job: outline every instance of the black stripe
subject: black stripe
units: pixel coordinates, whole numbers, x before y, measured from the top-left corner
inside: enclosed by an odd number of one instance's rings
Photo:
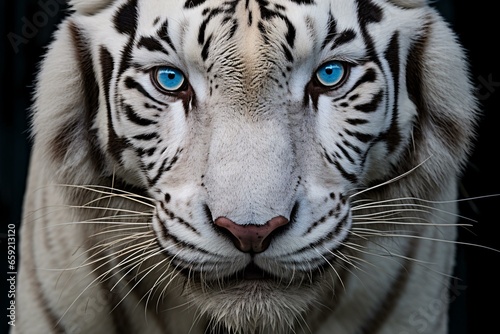
[[[208,57],[209,51],[210,46],[212,38],[212,35],[210,35],[207,39],[203,46],[201,53],[201,56],[204,61],[206,61]]]
[[[163,174],[164,173],[170,171],[177,162],[179,158],[179,156],[183,149],[179,149],[172,158],[172,159],[168,158],[164,159],[161,166],[159,168],[157,173],[155,177],[151,179],[151,178],[148,177],[148,181],[151,187],[155,185],[159,180]],[[154,164],[149,164],[153,166],[154,168]],[[164,149],[162,153],[165,151]]]
[[[157,33],[160,38],[168,44],[173,51],[176,51],[176,49],[172,41],[168,32],[168,20],[166,20],[158,32],[159,33]]]
[[[348,147],[354,151],[355,153],[360,154],[362,153],[361,149],[357,146],[344,139],[342,142],[344,146]]]
[[[136,31],[138,22],[138,11],[137,0],[129,0],[126,4],[122,6],[115,16],[114,19],[115,26],[119,32],[130,35],[130,37],[128,42],[124,48],[121,53],[122,57],[120,61],[117,77],[121,77],[125,70],[131,66],[131,56],[134,44]]]
[[[176,247],[181,248],[185,250],[187,249],[198,252],[204,254],[213,256],[218,258],[221,257],[204,249],[200,248],[193,244],[179,239],[174,235],[170,233],[167,227],[162,223],[159,224],[163,231],[162,235],[165,240],[171,240]],[[165,255],[174,260],[174,258],[178,260],[175,264],[181,264],[186,265],[192,261],[181,260],[181,253],[177,251],[170,253],[171,247],[165,248],[160,244],[162,251]],[[161,223],[161,220],[158,216],[158,219]]]
[[[349,124],[354,125],[362,125],[368,123],[368,120],[364,119],[361,119],[358,118],[354,119],[348,119],[345,121]]]
[[[399,80],[400,72],[400,57],[399,48],[400,50],[399,41],[399,33],[395,31],[385,52],[385,58],[387,59],[392,74],[394,85],[394,98],[393,103],[391,125],[387,132],[382,137],[387,143],[389,153],[392,153],[401,141],[401,135],[399,130],[398,119],[399,92],[400,88]]]
[[[145,141],[149,141],[154,139],[158,139],[159,137],[158,133],[154,132],[150,133],[147,133],[133,136],[132,138],[138,140]]]
[[[127,104],[123,104],[123,106],[125,110],[127,118],[132,122],[140,126],[147,126],[155,124],[157,124],[157,122],[152,120],[147,119],[139,116],[135,111],[131,105]]]
[[[294,254],[310,251],[312,249],[317,248],[323,244],[330,241],[336,237],[340,233],[342,228],[348,223],[350,215],[348,210],[339,220],[334,230],[330,232],[325,236],[312,243],[307,246],[297,250]],[[311,227],[309,227],[304,236],[312,231],[316,227],[323,223],[329,218],[335,215],[338,220],[339,212],[335,209],[333,209],[328,212],[328,214],[322,217],[317,221],[313,223]]]
[[[287,26],[287,32],[285,36],[286,39],[289,46],[293,49],[296,36],[296,29],[286,16],[281,17],[284,19]]]
[[[294,59],[291,51],[283,42],[281,45],[285,56],[288,62],[293,62]]]
[[[266,28],[263,22],[264,21],[259,21],[257,25],[258,27],[258,29],[264,41],[264,44],[269,44],[269,37],[268,37],[266,32]]]
[[[340,162],[336,160],[336,161],[333,162],[333,165],[336,167],[343,177],[352,183],[354,183],[354,184],[358,182],[358,178],[356,174],[351,173],[347,172],[344,168],[340,163]]]
[[[351,93],[361,85],[365,83],[367,83],[374,82],[377,78],[376,72],[373,68],[369,68],[365,73],[351,88],[351,89],[342,96],[333,100],[335,102],[339,101],[343,99]],[[360,95],[356,94],[355,93],[354,97],[358,97]],[[354,100],[353,96],[352,98],[351,96],[351,100]]]
[[[103,46],[100,47],[100,53],[99,57],[103,80],[104,92],[108,113],[110,113],[111,107],[110,94],[112,74],[114,69],[114,61],[112,56],[110,52]]]
[[[290,1],[300,5],[301,4],[311,5],[315,3],[314,0],[290,0]]]
[[[116,133],[114,129],[111,110],[111,98],[110,93],[112,76],[114,68],[114,61],[112,56],[110,52],[103,46],[101,45],[99,58],[100,62],[103,79],[104,92],[106,101],[107,114],[108,118],[108,149],[110,153],[117,161],[121,161],[121,152],[128,146],[125,139],[119,137]]]
[[[287,27],[287,31],[285,35],[286,40],[291,49],[293,49],[296,36],[296,30],[290,20],[286,16],[279,12],[268,9],[269,2],[265,0],[256,0],[259,5],[262,20],[269,21],[277,17],[284,21]],[[279,5],[276,5],[275,8],[279,9]],[[262,34],[264,32],[261,28]]]
[[[233,18],[231,25],[230,33],[227,39],[228,40],[232,39],[234,36],[237,30],[238,26],[238,20],[234,19]]]
[[[354,109],[366,113],[370,113],[376,111],[382,101],[383,95],[384,97],[383,91],[379,91],[378,93],[373,96],[371,101],[366,103],[354,106]]]
[[[140,147],[135,147],[135,151],[141,158],[148,154],[149,158],[156,150],[154,147],[148,149]],[[144,166],[142,163],[143,170],[145,170],[148,168]]]
[[[198,6],[204,3],[207,0],[187,0],[185,3],[184,7],[187,8],[193,8]]]
[[[163,202],[160,202],[161,207],[164,212],[168,215],[171,220],[175,220],[179,223],[187,228],[199,236],[203,235],[193,226],[188,222],[180,217],[176,216],[173,212],[167,209]],[[166,199],[170,200],[170,195],[166,194]]]
[[[165,172],[167,172],[171,170],[173,166],[177,163],[178,159],[178,156],[179,152],[177,152],[175,156],[172,159],[169,164],[165,169]]]
[[[373,135],[358,132],[354,132],[347,129],[345,129],[344,132],[348,135],[354,137],[360,141],[364,143],[367,143],[371,141],[375,138]]]
[[[164,110],[163,108],[153,105],[150,104],[146,102],[145,104],[144,102],[144,108],[149,109],[155,110],[161,112]],[[158,117],[158,114],[154,115],[157,117]]]
[[[277,13],[267,8],[267,7],[269,4],[270,3],[266,0],[256,0],[259,6],[260,14],[262,20],[266,20],[266,21],[270,19],[276,15]]]
[[[137,4],[137,0],[129,0],[126,4],[122,5],[115,15],[113,19],[114,25],[117,31],[123,34],[134,35],[137,28],[138,20]]]
[[[163,46],[159,41],[152,37],[142,37],[139,41],[137,45],[138,49],[143,47],[150,51],[154,52],[156,51],[161,52],[167,55],[170,53],[163,47]]]
[[[219,9],[213,9],[215,10],[211,10],[210,13],[207,18],[206,17],[200,26],[198,36],[198,42],[200,46],[204,44],[206,27],[207,27],[208,23],[216,16],[222,13],[223,12]]]
[[[333,160],[330,155],[327,151],[325,147],[322,146],[323,152],[323,154],[327,161],[331,164],[335,163],[333,161]]]
[[[168,158],[165,158],[163,161],[156,174],[153,178],[149,178],[148,176],[148,182],[151,187],[152,187],[158,182],[161,177],[165,172],[165,167],[169,160]],[[154,164],[152,164],[153,166],[151,167],[154,167]],[[147,167],[150,168],[150,166]]]
[[[356,38],[356,32],[350,29],[347,29],[339,34],[331,48],[332,50],[337,47],[344,44],[348,43]]]
[[[128,76],[125,80],[125,86],[129,89],[135,89],[149,99],[160,105],[164,106],[168,106],[168,104],[166,104],[156,99],[148,93],[144,87],[139,83],[132,78]]]
[[[348,173],[338,161],[333,159],[332,158],[325,148],[323,146],[323,153],[328,162],[336,167],[344,178],[353,183],[357,183],[358,179],[356,175],[351,173]],[[337,159],[341,157],[337,154],[336,153]]]
[[[322,44],[322,48],[323,48],[333,40],[337,33],[337,25],[336,21],[330,11],[327,26],[328,27],[328,31],[326,36]]]
[[[383,13],[382,9],[378,6],[374,4],[369,0],[357,0],[358,20],[362,34],[366,47],[368,58],[375,62],[381,69],[382,67],[380,61],[376,55],[376,51],[375,44],[369,34],[367,25],[371,23],[375,23],[381,21],[383,17]]]
[[[359,22],[363,29],[366,29],[366,25],[370,23],[374,23],[379,22],[383,19],[383,11],[380,7],[369,0],[357,0],[358,18]]]
[[[134,66],[133,65],[131,61],[132,59],[132,53],[134,45],[134,36],[133,36],[128,40],[130,41],[126,44],[121,53],[122,57],[120,61],[119,69],[118,70],[117,77],[121,77],[121,76],[125,71],[127,69]]]
[[[342,145],[338,143],[336,143],[337,148],[340,149],[345,158],[346,158],[353,164],[354,164],[354,160],[350,155],[348,151]]]

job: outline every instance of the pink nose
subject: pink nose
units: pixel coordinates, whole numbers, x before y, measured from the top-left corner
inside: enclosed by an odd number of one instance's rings
[[[240,251],[248,253],[259,253],[264,251],[269,247],[272,237],[273,232],[277,230],[280,227],[285,225],[290,221],[282,216],[278,216],[273,218],[263,225],[240,225],[225,217],[220,217],[216,219],[214,223],[228,232],[234,244]]]

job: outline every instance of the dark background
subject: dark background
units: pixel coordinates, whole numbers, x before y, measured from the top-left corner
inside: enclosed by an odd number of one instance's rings
[[[0,0],[0,35],[2,39],[0,58],[1,85],[0,92],[0,254],[7,254],[6,236],[8,224],[19,224],[30,146],[27,130],[27,111],[30,105],[33,82],[39,60],[51,38],[53,30],[66,12],[66,8],[62,0]],[[466,198],[500,193],[499,133],[500,129],[499,103],[500,89],[499,52],[496,48],[499,43],[498,17],[494,17],[494,1],[478,0],[474,1],[452,0],[435,1],[435,6],[440,10],[457,33],[460,40],[467,50],[472,66],[472,75],[483,110],[476,147],[462,181],[462,196]],[[450,296],[452,322],[450,333],[454,334],[498,332],[498,321],[500,317],[500,277],[496,271],[500,260],[500,253],[479,247],[465,245],[459,247],[456,275],[460,280],[455,280]],[[500,249],[500,231],[499,220],[500,196],[463,202],[461,206],[461,214],[475,220],[472,227],[460,232],[460,242],[478,244],[493,248]],[[7,311],[0,311],[0,333],[7,333]],[[6,282],[7,255],[0,257],[2,271],[2,288]],[[6,310],[7,287],[1,289],[0,308]],[[427,310],[422,310],[422,317],[432,316],[432,306]]]

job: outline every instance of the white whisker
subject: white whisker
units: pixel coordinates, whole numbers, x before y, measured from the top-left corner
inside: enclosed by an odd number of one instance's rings
[[[110,196],[113,197],[118,197],[130,200],[140,204],[154,208],[154,205],[150,203],[154,200],[150,198],[126,191],[122,189],[98,185],[82,185],[60,184],[54,185],[55,186],[65,187],[86,190],[90,192],[96,193],[98,194],[107,195],[106,198]],[[118,191],[120,193],[114,193]],[[103,199],[102,198],[97,199]]]
[[[416,166],[411,169],[410,170],[391,179],[387,181],[381,183],[372,187],[367,188],[357,192],[349,196],[349,198],[352,198],[360,195],[364,193],[384,186],[395,182],[405,177],[413,172],[420,167],[430,159],[433,157],[431,156],[430,156]]]
[[[346,290],[346,288],[343,281],[338,272],[336,269],[326,257],[314,247],[312,247],[325,261],[334,272],[338,278],[344,290]]]

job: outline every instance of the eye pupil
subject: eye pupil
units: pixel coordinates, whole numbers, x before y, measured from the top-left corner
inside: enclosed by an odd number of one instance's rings
[[[175,74],[171,73],[169,73],[168,76],[169,79],[172,80],[175,78]]]

